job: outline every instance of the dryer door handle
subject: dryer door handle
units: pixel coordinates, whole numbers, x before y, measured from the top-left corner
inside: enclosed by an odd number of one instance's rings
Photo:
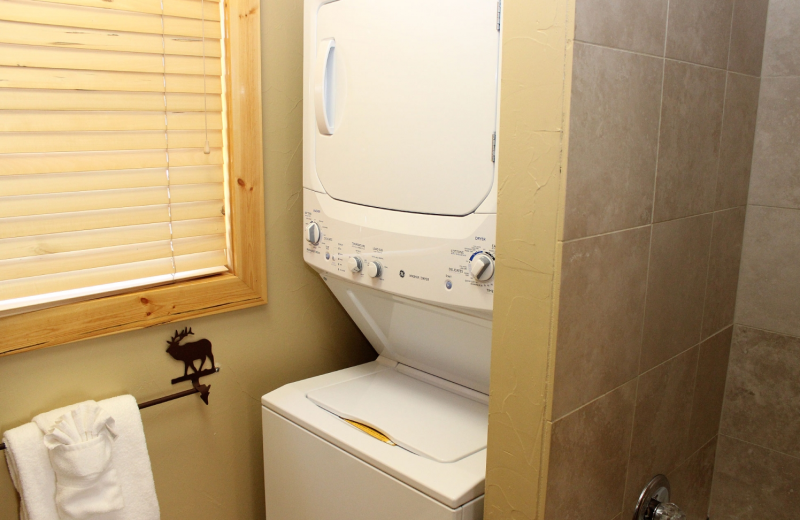
[[[336,44],[334,38],[329,38],[321,41],[318,46],[315,69],[314,88],[315,110],[317,125],[320,133],[324,135],[332,135],[334,122],[333,119],[333,90],[334,86],[333,75],[334,71],[333,54]]]

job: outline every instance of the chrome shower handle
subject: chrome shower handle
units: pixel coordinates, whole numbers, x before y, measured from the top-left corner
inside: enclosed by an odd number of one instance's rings
[[[653,512],[652,519],[655,520],[686,520],[686,515],[678,506],[673,503],[660,503]]]

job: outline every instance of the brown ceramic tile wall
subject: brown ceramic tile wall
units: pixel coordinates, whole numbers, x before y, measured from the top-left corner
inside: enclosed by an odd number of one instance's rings
[[[800,460],[775,451],[741,441],[721,434],[719,438],[713,485],[710,515],[713,520],[751,520],[758,519],[781,520],[797,520],[797,486],[800,481]]]
[[[768,11],[759,1],[750,2],[752,12],[768,12],[763,51],[763,65],[739,283],[733,339],[721,420],[711,503],[711,519],[718,520],[765,518],[780,520],[797,518],[796,496],[800,478],[800,297],[800,194],[800,31],[800,3],[790,0],[770,0]],[[741,65],[756,61],[754,51]]]
[[[708,513],[731,343],[759,98],[760,70],[768,0],[577,0],[558,328],[550,422],[552,435],[545,515],[546,519],[593,518],[604,520],[629,517],[640,489],[657,473],[666,473],[673,481],[674,499],[683,505],[691,520],[705,520]],[[769,144],[789,149],[793,144],[776,137]],[[798,170],[787,170],[782,175],[789,178]]]

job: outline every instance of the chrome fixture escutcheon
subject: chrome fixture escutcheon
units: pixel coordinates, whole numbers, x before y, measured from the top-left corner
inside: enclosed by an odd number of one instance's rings
[[[686,520],[686,514],[676,505],[669,502],[670,494],[670,483],[666,476],[659,474],[654,477],[643,490],[639,497],[634,514],[633,520]]]

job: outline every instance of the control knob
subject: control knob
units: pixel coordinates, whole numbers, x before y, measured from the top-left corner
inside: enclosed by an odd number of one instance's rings
[[[494,266],[495,262],[492,256],[483,252],[479,252],[471,259],[470,266],[470,273],[474,280],[481,282],[485,282],[492,278],[494,271]]]
[[[372,278],[377,278],[381,276],[382,272],[382,267],[379,261],[370,261],[367,266],[367,274]]]
[[[312,222],[306,226],[306,240],[310,243],[314,245],[318,244],[321,238],[321,231],[319,226],[316,222]]]
[[[359,273],[362,269],[362,262],[361,258],[357,256],[353,256],[348,259],[348,266],[352,273]]]

